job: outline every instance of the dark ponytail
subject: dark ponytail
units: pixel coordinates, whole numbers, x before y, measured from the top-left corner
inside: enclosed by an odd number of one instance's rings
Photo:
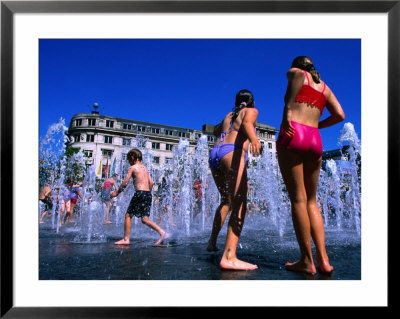
[[[305,56],[299,56],[294,59],[292,63],[292,67],[295,67],[304,70],[308,72],[312,75],[314,82],[319,83],[320,83],[320,75],[315,68],[312,61],[309,57]]]
[[[235,102],[235,107],[233,110],[234,114],[232,117],[232,123],[234,122],[238,115],[241,110],[246,107],[252,107],[254,102],[254,97],[251,91],[244,89],[239,91],[236,95]]]

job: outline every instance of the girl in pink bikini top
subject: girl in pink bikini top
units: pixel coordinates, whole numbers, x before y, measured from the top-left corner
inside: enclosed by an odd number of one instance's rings
[[[305,103],[310,104],[318,108],[322,114],[327,101],[327,100],[324,94],[323,94],[326,88],[326,84],[324,82],[324,86],[322,91],[319,91],[315,89],[309,85],[310,82],[309,77],[307,72],[303,70],[304,73],[307,79],[307,84],[303,84],[295,100],[297,102],[301,102]],[[311,63],[311,67],[313,68],[313,66]]]

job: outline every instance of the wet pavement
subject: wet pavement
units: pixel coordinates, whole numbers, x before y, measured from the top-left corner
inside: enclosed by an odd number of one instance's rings
[[[262,228],[258,229],[250,225],[244,228],[239,243],[237,253],[238,258],[258,265],[259,269],[252,271],[241,271],[221,270],[219,266],[226,234],[226,226],[222,229],[218,241],[219,251],[210,253],[206,249],[209,234],[208,230],[191,236],[171,235],[166,245],[154,248],[153,244],[157,239],[157,234],[153,231],[139,227],[140,231],[131,233],[131,246],[115,246],[114,242],[121,238],[123,226],[110,226],[106,239],[101,242],[77,242],[76,238],[79,231],[73,227],[63,226],[58,234],[48,223],[40,225],[39,238],[39,280],[46,280],[311,280],[361,280],[361,245],[359,236],[350,231],[334,231],[326,230],[326,246],[330,261],[335,269],[332,275],[328,276],[319,273],[313,276],[287,271],[283,265],[288,261],[297,261],[299,254],[294,232],[287,231],[283,237]]]

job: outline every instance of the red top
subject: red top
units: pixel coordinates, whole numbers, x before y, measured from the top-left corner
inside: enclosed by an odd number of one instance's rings
[[[109,181],[105,181],[103,187],[105,189],[110,189],[113,184],[113,183]]]
[[[193,188],[195,191],[195,193],[196,199],[201,200],[202,196],[202,186],[201,182],[198,181],[193,183]]]
[[[302,88],[300,90],[295,100],[297,102],[301,102],[313,105],[313,106],[318,107],[321,113],[322,114],[324,107],[326,104],[327,100],[324,94],[322,93],[325,91],[326,85],[324,82],[324,87],[322,91],[321,92],[315,89],[309,85],[309,80],[307,72],[305,72],[307,79],[307,84],[303,84]]]

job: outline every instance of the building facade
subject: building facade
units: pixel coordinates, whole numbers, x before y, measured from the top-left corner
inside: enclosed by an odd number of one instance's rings
[[[115,161],[126,161],[126,155],[130,149],[136,146],[152,149],[153,153],[153,164],[156,166],[162,166],[172,160],[174,148],[179,142],[181,138],[189,140],[189,151],[194,152],[198,140],[202,135],[206,135],[209,147],[210,149],[215,143],[217,138],[213,135],[214,125],[204,124],[201,130],[192,129],[152,123],[101,115],[96,110],[91,113],[79,113],[74,115],[70,122],[68,133],[70,140],[69,146],[79,149],[86,155],[86,166],[94,165],[97,177],[102,178],[109,177],[111,170],[102,168],[107,167],[111,167]],[[276,144],[275,135],[278,131],[274,127],[261,123],[257,123],[256,130],[259,138],[264,147],[269,149],[274,153],[276,150]],[[138,143],[143,143],[143,145],[134,145],[133,138]]]

